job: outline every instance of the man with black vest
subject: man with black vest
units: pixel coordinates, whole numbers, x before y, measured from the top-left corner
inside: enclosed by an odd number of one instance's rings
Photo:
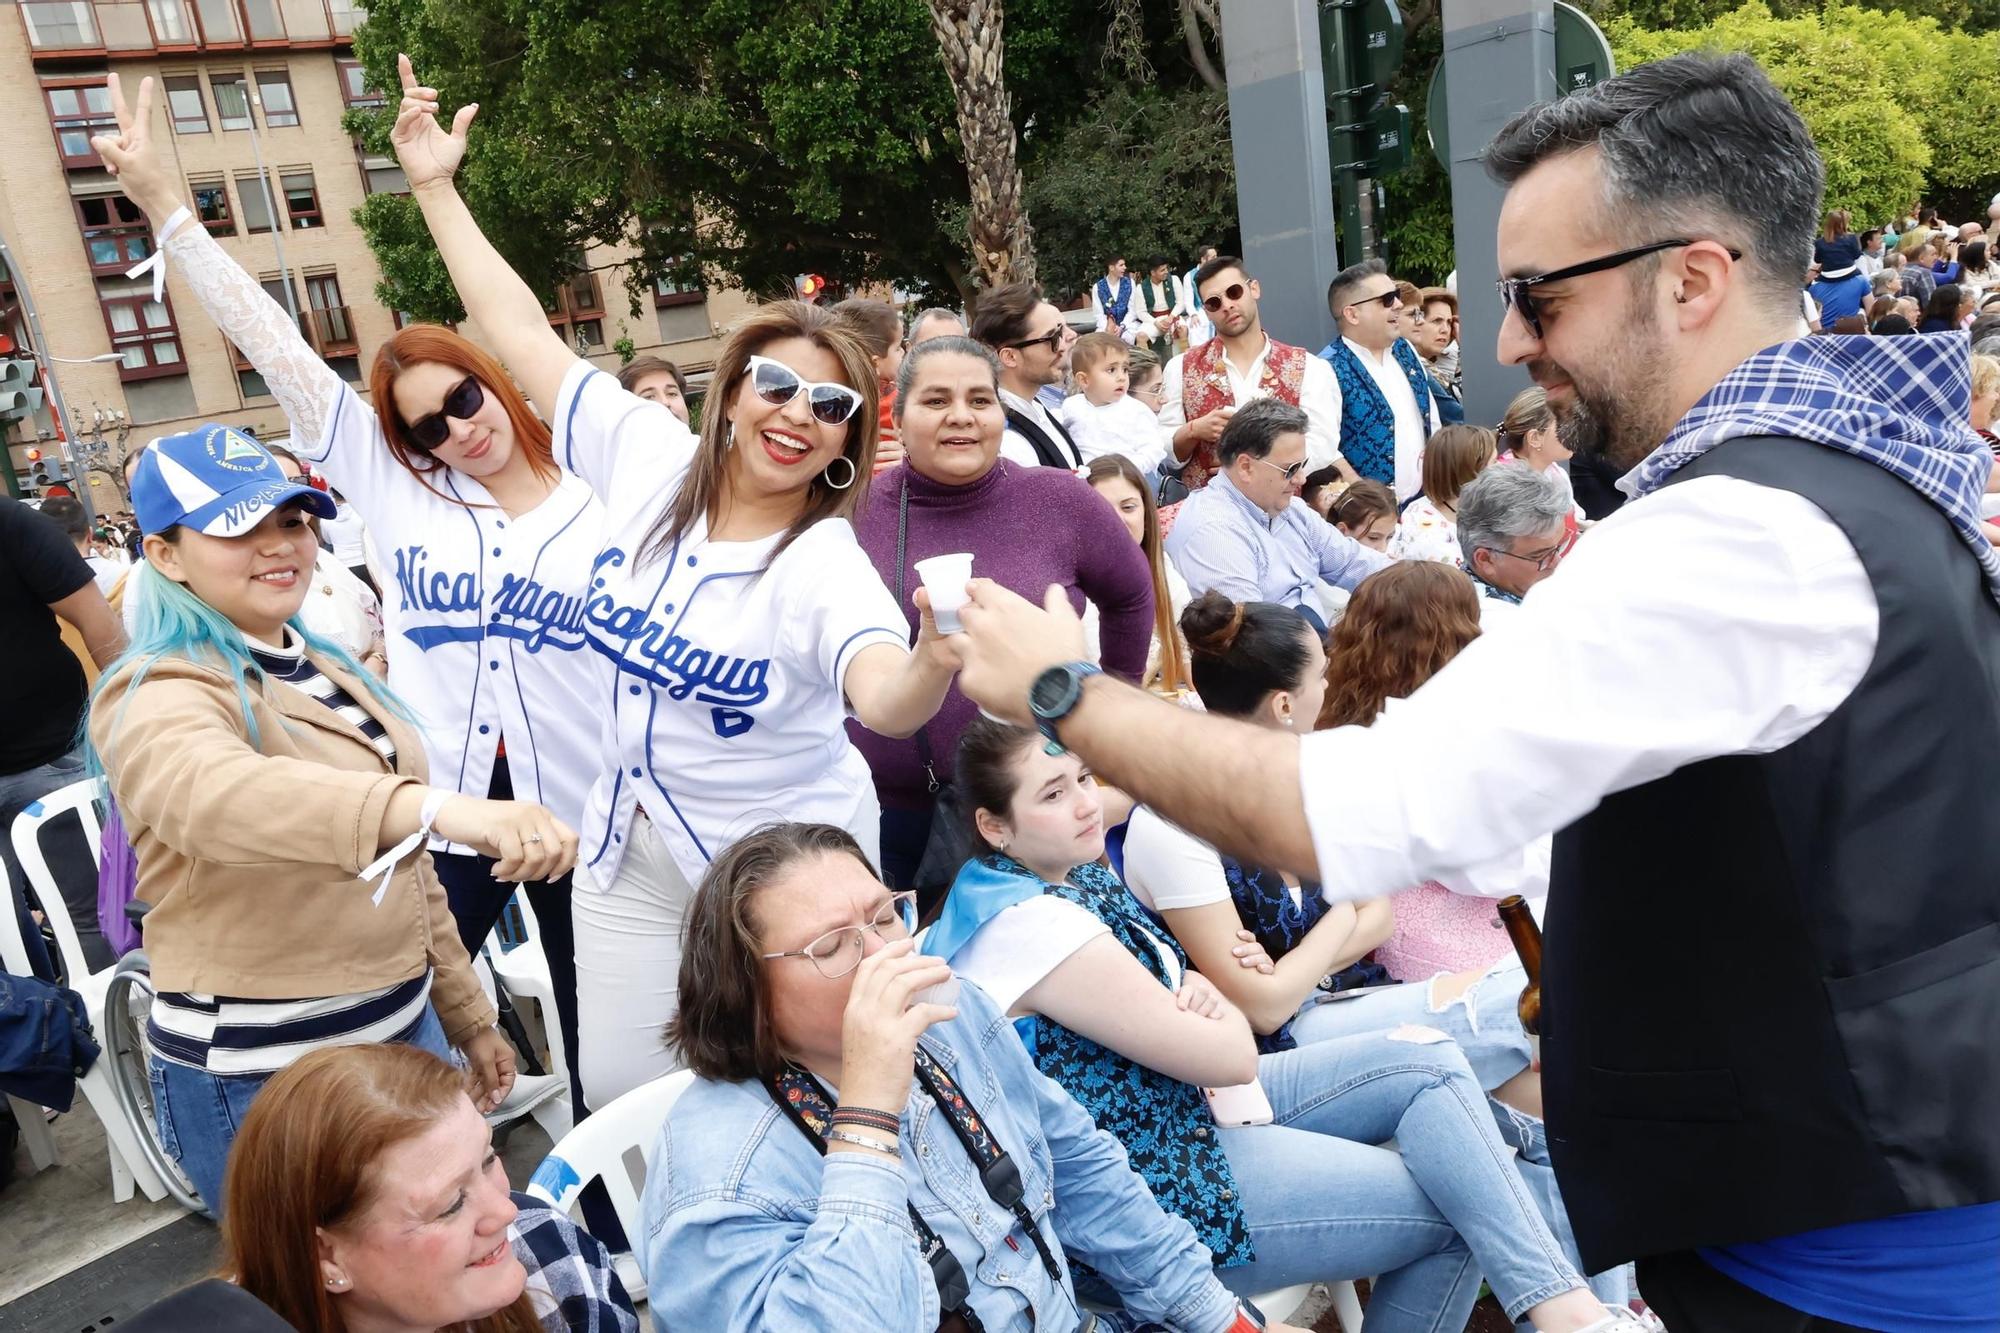
[[[1797,304],[1824,193],[1823,165],[1798,115],[1749,58],[1690,55],[1659,61],[1520,115],[1487,150],[1488,167],[1508,188],[1497,245],[1507,307],[1498,350],[1545,388],[1570,446],[1613,465],[1631,502],[1593,529],[1526,603],[1375,724],[1299,738],[1170,707],[1090,670],[1066,601],[1044,612],[980,581],[964,614],[962,690],[988,710],[1042,726],[1111,783],[1230,854],[1255,854],[1350,901],[1441,878],[1555,831],[1542,996],[1543,1082],[1550,1146],[1587,1272],[1636,1258],[1642,1292],[1675,1333],[1994,1329],[2000,1322],[2000,801],[1985,772],[2000,741],[2000,561],[1981,533],[1979,500],[1993,460],[1968,429],[1969,351],[1958,337],[1808,338]],[[1496,706],[1493,680],[1563,682],[1561,709]]]
[[[1024,466],[1054,466],[1073,469],[1082,465],[1081,453],[1056,416],[1036,399],[1043,386],[1062,383],[1067,374],[1070,353],[1077,336],[1063,316],[1031,283],[1015,283],[993,289],[980,296],[970,330],[972,337],[993,349],[1001,364],[1000,389],[1008,425],[1001,447],[1001,457]]]

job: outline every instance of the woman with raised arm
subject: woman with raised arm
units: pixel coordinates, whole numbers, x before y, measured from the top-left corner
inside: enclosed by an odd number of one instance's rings
[[[402,57],[404,95],[392,141],[456,287],[512,375],[553,414],[555,458],[590,484],[608,508],[608,530],[582,614],[585,633],[618,674],[591,711],[604,730],[599,773],[585,810],[575,903],[584,1093],[597,1104],[675,1066],[659,1035],[676,1008],[681,938],[692,887],[729,843],[778,814],[846,827],[873,861],[879,845],[879,809],[867,766],[842,729],[847,714],[882,735],[909,736],[938,710],[952,677],[952,663],[925,608],[914,653],[907,621],[858,544],[849,520],[870,476],[877,435],[877,372],[863,346],[825,310],[791,301],[761,307],[725,343],[706,397],[699,441],[663,407],[636,398],[575,354],[549,326],[539,300],[484,237],[452,183],[476,107],[459,109],[449,132],[437,122],[437,92],[419,85]]]
[[[262,377],[292,424],[294,447],[363,514],[388,579],[382,597],[389,682],[419,721],[429,770],[439,784],[468,797],[535,800],[580,827],[586,794],[600,766],[595,720],[611,678],[607,663],[584,647],[581,606],[602,534],[604,511],[588,487],[554,465],[547,430],[493,357],[451,330],[429,324],[405,327],[384,344],[371,367],[372,408],[311,348],[294,319],[188,213],[180,174],[154,139],[153,80],[142,80],[136,106],[128,105],[114,73],[109,82],[120,134],[93,140],[108,168],[156,229],[164,260]],[[431,849],[465,950],[477,954],[514,888],[475,847],[439,837]],[[525,884],[540,928],[567,1050],[577,1050],[569,875]]]

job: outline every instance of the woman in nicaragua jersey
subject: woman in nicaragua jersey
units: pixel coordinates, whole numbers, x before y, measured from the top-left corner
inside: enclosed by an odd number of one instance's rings
[[[876,373],[864,348],[823,310],[789,301],[764,307],[730,336],[711,381],[698,440],[662,406],[635,397],[578,357],[548,325],[538,299],[484,237],[452,184],[475,108],[461,108],[448,132],[437,120],[437,93],[419,86],[403,59],[404,97],[392,141],[466,308],[533,399],[553,406],[557,462],[587,480],[608,509],[608,527],[583,611],[588,642],[618,670],[587,716],[603,726],[601,767],[582,820],[575,905],[583,1089],[594,1105],[673,1067],[660,1035],[677,1002],[682,928],[692,891],[711,859],[748,830],[782,818],[843,826],[878,860],[879,811],[869,771],[842,727],[847,714],[884,735],[909,736],[939,709],[954,669],[926,609],[914,653],[901,611],[855,539],[848,517],[865,491],[878,434]]]

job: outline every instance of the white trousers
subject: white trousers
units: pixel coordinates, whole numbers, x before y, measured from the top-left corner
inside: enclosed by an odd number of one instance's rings
[[[642,815],[632,821],[626,851],[615,878],[607,884],[588,883],[580,866],[571,901],[576,953],[579,1076],[588,1105],[599,1110],[623,1092],[682,1067],[665,1042],[664,1027],[677,1010],[678,980],[688,912],[694,892],[652,822]]]

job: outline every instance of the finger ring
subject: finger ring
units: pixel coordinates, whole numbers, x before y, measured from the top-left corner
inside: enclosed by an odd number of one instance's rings
[[[526,841],[530,843],[540,843],[544,841],[543,834],[535,833],[527,836]]]

